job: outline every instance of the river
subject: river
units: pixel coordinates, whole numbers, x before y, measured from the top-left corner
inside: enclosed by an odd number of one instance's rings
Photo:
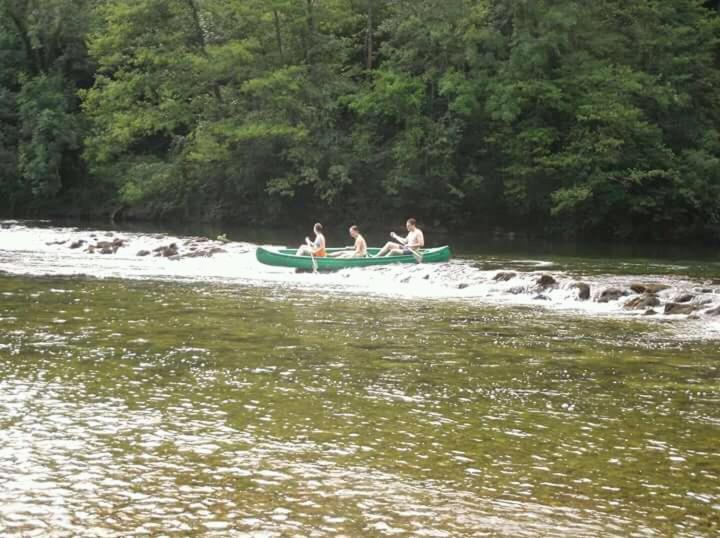
[[[200,534],[210,536],[713,536],[720,532],[720,321],[720,257],[709,253],[695,259],[606,258],[521,251],[491,253],[465,248],[449,264],[420,264],[309,275],[261,265],[253,258],[258,236],[224,243],[157,232],[114,231],[3,220],[0,224],[0,531],[3,536],[104,536]],[[627,308],[639,285],[660,287],[652,307]],[[123,239],[115,254],[87,253],[87,244]],[[172,242],[179,247],[173,260],[151,252]],[[590,298],[582,299],[577,283],[588,284]],[[188,255],[216,248],[211,257]],[[672,305],[691,305],[676,314]],[[622,293],[609,299],[608,288]]]

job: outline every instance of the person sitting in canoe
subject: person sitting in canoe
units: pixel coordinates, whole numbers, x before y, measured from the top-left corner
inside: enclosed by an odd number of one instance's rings
[[[349,234],[355,241],[353,251],[342,251],[327,255],[333,257],[351,258],[358,257],[363,258],[367,256],[367,245],[364,237],[360,234],[358,226],[352,225],[349,229]]]
[[[416,221],[413,217],[406,221],[406,226],[408,233],[405,238],[399,236],[393,232],[390,234],[396,242],[388,242],[376,255],[376,257],[391,255],[414,255],[413,252],[417,253],[417,250],[424,247],[424,236],[422,230],[416,226]]]
[[[300,246],[295,255],[302,256],[326,257],[326,243],[325,238],[322,232],[324,227],[319,223],[314,224],[315,241],[312,241],[306,236],[306,244]]]

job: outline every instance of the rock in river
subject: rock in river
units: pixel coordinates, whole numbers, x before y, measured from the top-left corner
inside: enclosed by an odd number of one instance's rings
[[[543,274],[537,279],[536,284],[541,288],[545,289],[557,286],[557,282],[555,278],[547,274]]]
[[[656,294],[662,291],[670,288],[670,286],[662,284],[652,283],[648,284],[638,283],[632,283],[630,288],[633,292],[641,294],[644,293]]]
[[[670,303],[665,304],[664,314],[690,314],[697,310],[697,306],[692,304]]]
[[[498,281],[508,281],[516,277],[518,275],[514,272],[498,272],[493,278],[493,280]]]
[[[659,306],[660,302],[659,298],[655,295],[651,294],[645,294],[640,296],[635,297],[627,301],[624,306],[625,309],[638,309]]]
[[[629,291],[616,288],[608,288],[601,292],[601,293],[597,300],[602,303],[605,303],[610,301],[619,299],[621,297],[629,295]]]
[[[571,288],[578,288],[578,296],[580,300],[587,300],[590,298],[590,294],[591,288],[587,283],[581,282],[576,282],[571,284]]]

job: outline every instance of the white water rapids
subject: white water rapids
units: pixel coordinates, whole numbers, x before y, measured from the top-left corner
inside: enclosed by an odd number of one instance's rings
[[[554,263],[544,260],[507,260],[508,269],[485,270],[473,259],[457,258],[442,264],[394,265],[318,274],[296,274],[293,269],[264,266],[255,259],[256,244],[235,241],[224,243],[218,241],[168,235],[89,230],[71,227],[56,227],[16,221],[0,221],[0,272],[12,275],[160,280],[237,285],[293,287],[327,293],[367,294],[408,299],[450,299],[497,305],[523,305],[583,315],[637,318],[674,323],[679,334],[705,338],[717,338],[720,333],[720,280],[690,278],[680,273],[671,275],[600,275],[556,270]],[[646,296],[637,292],[637,284],[664,286],[654,295],[652,306],[629,306]],[[88,245],[123,239],[123,246],[108,254],[88,251]],[[166,257],[152,251],[174,243],[179,248],[176,256]],[[579,282],[589,285],[590,298],[581,297]],[[211,256],[187,256],[216,248]],[[538,282],[543,275],[553,278],[544,286]],[[81,240],[85,242],[77,248],[70,248],[73,243]],[[617,296],[607,294],[608,289],[618,290]],[[138,251],[150,251],[150,255],[138,256]],[[504,271],[506,280],[497,278]]]

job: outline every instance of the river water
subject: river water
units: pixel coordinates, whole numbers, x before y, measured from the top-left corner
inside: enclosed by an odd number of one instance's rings
[[[331,274],[301,274],[260,265],[254,259],[255,241],[220,243],[158,233],[116,232],[8,221],[0,222],[0,531],[3,536],[126,536],[130,535],[287,536],[715,536],[720,530],[720,317],[711,314],[720,303],[719,258],[676,261],[631,258],[611,260],[562,256],[462,254],[447,264],[352,270]],[[662,284],[653,311],[626,308],[638,285]],[[112,254],[87,253],[87,245],[121,238],[127,243]],[[179,245],[177,258],[135,255],[171,243]],[[588,283],[591,298],[582,300],[575,283]],[[691,305],[686,313],[664,313],[672,304]],[[604,292],[611,287],[625,294],[602,303]],[[185,257],[215,247],[212,257]],[[556,282],[545,287],[537,283],[543,274]],[[89,243],[70,249],[81,238]]]

